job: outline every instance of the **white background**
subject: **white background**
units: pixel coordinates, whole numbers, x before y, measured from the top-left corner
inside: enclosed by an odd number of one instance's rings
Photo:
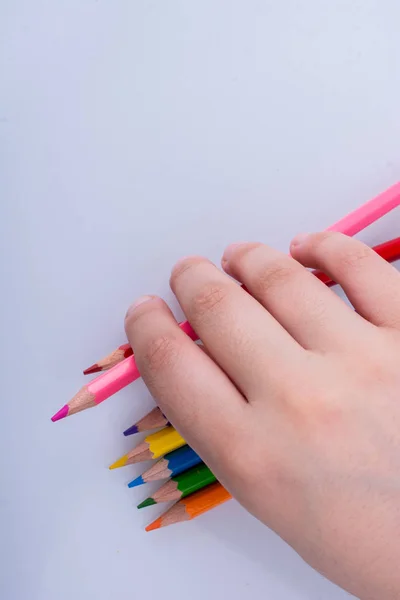
[[[128,490],[125,483],[141,471],[141,465],[109,472],[106,466],[139,440],[124,439],[121,432],[152,405],[143,383],[139,381],[99,407],[53,425],[49,417],[83,385],[82,369],[124,341],[122,316],[133,298],[145,292],[162,294],[180,315],[168,286],[169,269],[179,256],[199,252],[218,262],[225,245],[230,241],[263,240],[285,251],[293,233],[323,228],[400,179],[400,3],[395,0],[200,0],[0,0],[0,231],[2,248],[1,297],[1,407],[0,411],[1,501],[0,597],[5,600],[70,600],[174,597],[248,599],[342,599],[348,596],[312,571],[295,553],[233,501],[191,523],[146,535],[142,527],[160,512],[157,507],[139,512],[134,507],[152,488]],[[398,235],[398,212],[361,235],[370,244]]]

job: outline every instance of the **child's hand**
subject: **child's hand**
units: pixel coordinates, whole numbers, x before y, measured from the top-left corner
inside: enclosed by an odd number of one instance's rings
[[[170,284],[191,324],[205,345],[206,354],[181,331],[166,304],[159,298],[145,297],[127,312],[126,330],[142,376],[165,414],[216,474],[218,478],[246,508],[290,543],[310,564],[359,597],[383,600],[400,598],[400,277],[397,271],[360,242],[338,234],[318,234],[298,237],[291,243],[292,258],[261,244],[247,243],[229,246],[221,262],[225,271],[247,287],[249,294],[203,257],[182,259],[173,270]],[[342,286],[357,312],[354,311],[303,267],[320,268]]]

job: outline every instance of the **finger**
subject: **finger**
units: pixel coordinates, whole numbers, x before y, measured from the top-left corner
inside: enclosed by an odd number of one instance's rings
[[[230,380],[212,360],[193,342],[182,332],[167,305],[160,298],[146,297],[146,299],[129,310],[125,320],[125,327],[128,339],[132,346],[140,372],[151,393],[170,422],[175,426],[185,439],[205,459],[212,461],[214,454],[223,454],[227,445],[226,440],[234,439],[242,429],[249,406]]]
[[[223,256],[222,265],[226,272],[245,285],[248,290],[283,326],[305,349],[327,351],[342,348],[348,341],[349,337],[354,338],[364,322],[341,300],[308,271],[291,257],[262,244],[256,243],[245,243],[228,246]],[[336,326],[339,321],[342,325],[340,329]]]
[[[339,233],[331,232],[297,236],[291,244],[291,252],[293,257],[305,266],[320,269],[342,286],[351,303],[359,314],[375,325],[400,328],[400,277],[395,268],[386,262],[371,249],[359,241]]]
[[[199,257],[186,258],[175,266],[171,278],[171,286],[189,321],[214,359],[234,382],[250,402],[255,398],[260,398],[259,391],[262,386],[274,395],[282,386],[282,381],[286,381],[288,364],[294,369],[296,364],[305,360],[304,351],[287,332],[262,306],[231,279],[207,260]]]

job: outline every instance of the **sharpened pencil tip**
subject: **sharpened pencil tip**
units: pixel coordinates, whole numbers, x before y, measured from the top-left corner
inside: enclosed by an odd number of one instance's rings
[[[153,498],[149,497],[139,504],[137,507],[139,509],[153,505],[157,504],[157,503]]]
[[[109,467],[110,471],[111,470],[125,466],[127,463],[128,456],[126,455],[124,455],[116,461],[111,465]]]
[[[64,405],[58,412],[51,417],[52,422],[55,422],[64,418],[68,416],[69,410],[69,409],[68,405]]]
[[[128,487],[131,488],[141,485],[145,483],[142,476],[138,476],[137,478],[128,483]]]
[[[102,371],[102,367],[100,367],[97,363],[95,364],[94,364],[83,371],[83,374],[86,375],[95,373],[100,372]]]
[[[127,436],[138,433],[138,428],[136,424],[134,424],[123,432],[123,435],[126,436]]]
[[[158,529],[162,527],[162,520],[163,519],[159,518],[157,519],[146,527],[145,529],[147,532]]]

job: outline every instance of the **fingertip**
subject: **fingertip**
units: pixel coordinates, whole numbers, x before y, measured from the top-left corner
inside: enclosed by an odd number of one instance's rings
[[[153,310],[157,306],[162,306],[166,304],[162,299],[157,296],[151,295],[145,295],[138,298],[128,309],[126,313],[125,318],[124,324],[126,333],[129,340],[129,336],[138,318],[149,311],[149,309]]]
[[[249,252],[263,245],[262,243],[258,242],[239,242],[230,244],[225,250],[221,260],[221,265],[224,271],[230,276],[235,277],[235,273],[238,261]]]
[[[293,238],[290,244],[290,252],[292,253],[297,250],[306,243],[309,238],[310,238],[310,234],[306,233],[300,233]]]
[[[209,262],[206,258],[196,255],[192,255],[183,257],[176,262],[171,271],[170,280],[170,286],[174,292],[175,283],[178,279],[182,275],[188,270],[197,264],[203,262]]]
[[[126,320],[136,311],[137,307],[155,298],[155,296],[145,295],[143,295],[134,301],[127,310],[125,317],[125,321]]]

